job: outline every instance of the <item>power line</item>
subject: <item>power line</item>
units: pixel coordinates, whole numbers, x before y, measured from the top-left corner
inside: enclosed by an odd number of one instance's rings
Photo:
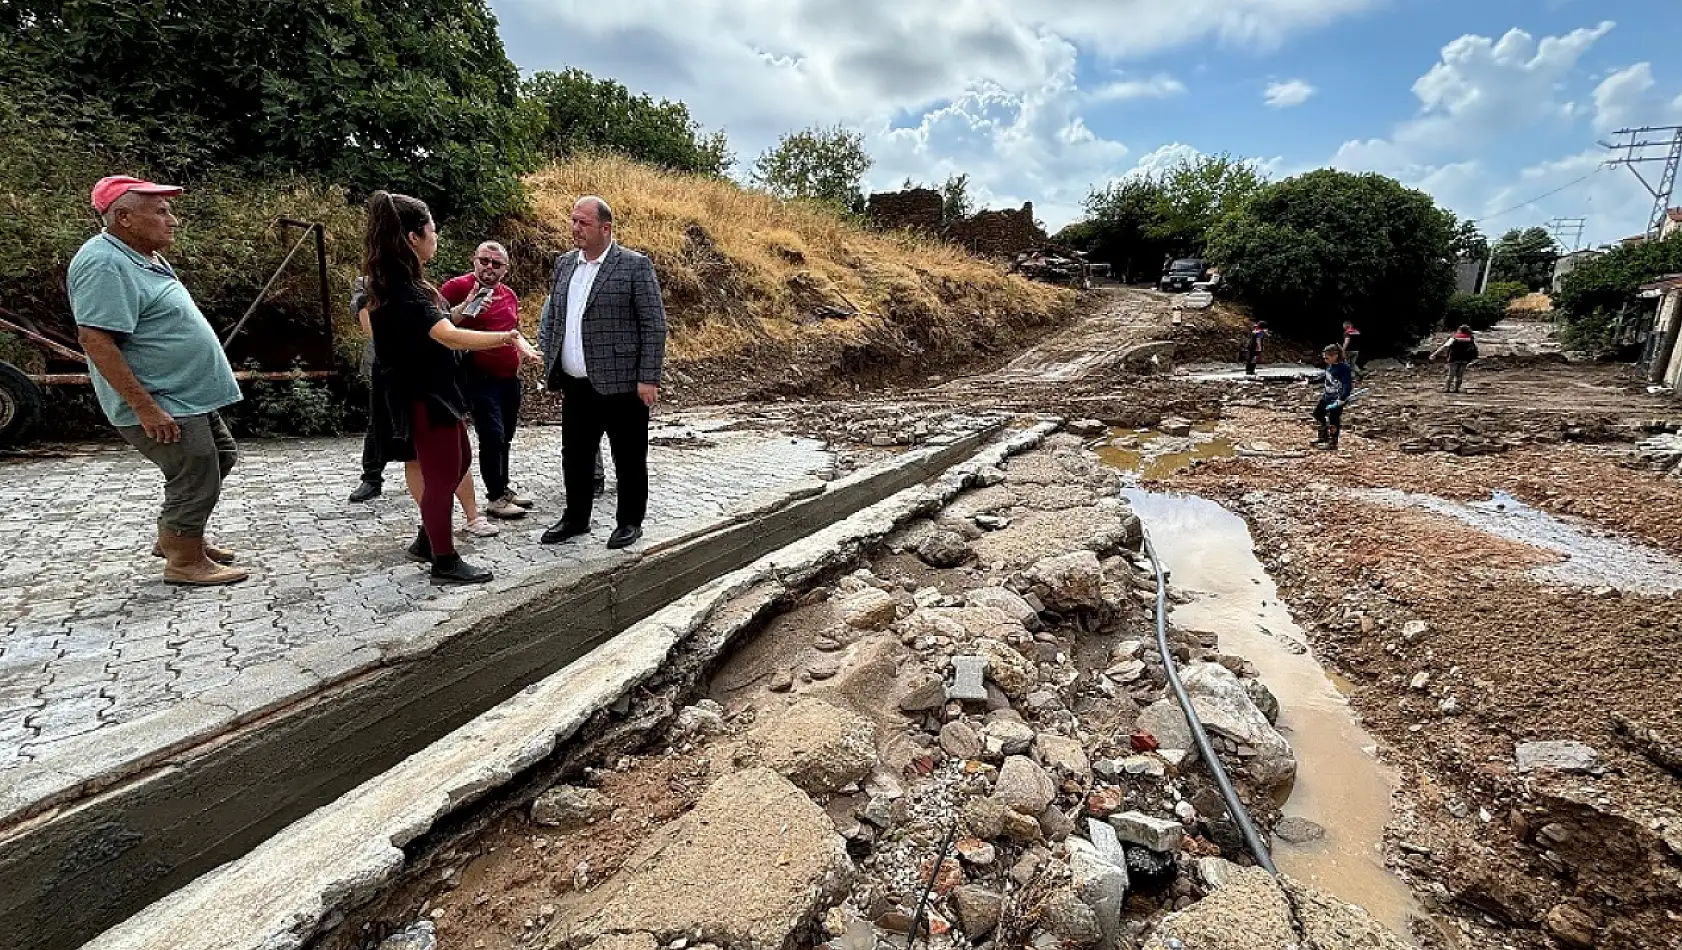
[[[1565,185],[1509,208],[1476,219],[1472,219],[1474,223],[1482,223],[1528,207],[1578,185],[1602,171],[1607,166],[1603,165],[1596,167],[1593,171]]]

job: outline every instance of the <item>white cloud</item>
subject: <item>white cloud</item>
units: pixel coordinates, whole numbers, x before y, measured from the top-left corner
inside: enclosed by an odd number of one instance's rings
[[[1095,103],[1144,99],[1164,99],[1185,94],[1188,90],[1184,83],[1168,74],[1159,73],[1146,79],[1118,80],[1099,87],[1090,94],[1089,99]]]
[[[1682,121],[1682,96],[1668,103],[1658,91],[1651,64],[1642,62],[1612,74],[1599,84],[1593,94],[1595,108],[1594,123],[1595,131],[1603,133],[1612,132],[1622,128],[1656,125]]]
[[[1185,84],[1169,74],[1127,75],[1099,88],[1078,88],[1075,61],[1113,68],[1133,59],[1195,45],[1252,52],[1273,50],[1290,37],[1380,5],[1384,0],[1182,0],[1169,6],[1154,0],[1069,0],[1056,4],[1029,4],[1014,0],[862,0],[847,6],[827,0],[637,0],[629,3],[587,4],[574,0],[492,0],[509,54],[525,72],[575,66],[660,97],[682,100],[705,127],[725,129],[745,165],[789,129],[840,122],[864,130],[877,163],[872,182],[897,184],[905,176],[937,181],[951,171],[968,172],[977,197],[1004,202],[1034,200],[1048,224],[1075,213],[1088,185],[1114,175],[1129,149],[1092,132],[1080,110],[1099,103],[1184,95]]]
[[[1274,108],[1290,108],[1303,104],[1316,93],[1316,88],[1299,78],[1286,81],[1269,83],[1264,93],[1264,98],[1267,105]]]

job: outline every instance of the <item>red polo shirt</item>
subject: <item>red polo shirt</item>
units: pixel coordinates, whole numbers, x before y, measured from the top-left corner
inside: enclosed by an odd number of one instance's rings
[[[477,314],[463,319],[459,325],[467,329],[500,332],[517,329],[519,325],[517,295],[504,283],[497,283],[490,299]],[[520,357],[513,345],[469,353],[471,369],[482,374],[499,378],[514,378],[519,374]],[[476,277],[470,272],[445,282],[438,290],[452,307],[458,306],[471,295],[477,282]]]

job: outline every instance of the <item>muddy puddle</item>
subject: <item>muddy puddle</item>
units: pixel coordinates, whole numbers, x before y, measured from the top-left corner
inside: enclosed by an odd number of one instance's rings
[[[1385,489],[1363,492],[1363,497],[1391,506],[1419,508],[1446,515],[1491,535],[1525,544],[1560,556],[1559,562],[1531,569],[1531,574],[1543,581],[1567,586],[1609,587],[1633,593],[1661,595],[1682,592],[1682,561],[1632,540],[1601,531],[1579,521],[1563,519],[1527,505],[1504,492],[1495,492],[1489,500],[1466,503],[1435,496]]]
[[[1214,423],[1201,423],[1193,426],[1189,436],[1172,436],[1155,429],[1115,429],[1102,439],[1092,445],[1092,450],[1109,466],[1134,475],[1144,481],[1158,481],[1167,479],[1201,461],[1235,456],[1238,450],[1230,440],[1216,436]]]
[[[1394,774],[1377,759],[1375,742],[1356,722],[1340,685],[1322,669],[1254,552],[1248,528],[1242,519],[1208,499],[1129,489],[1125,494],[1146,526],[1175,587],[1191,595],[1191,601],[1172,610],[1169,620],[1180,628],[1218,634],[1221,651],[1250,659],[1281,704],[1279,727],[1290,742],[1299,761],[1298,778],[1282,813],[1310,820],[1326,829],[1323,839],[1299,845],[1275,839],[1274,857],[1282,872],[1366,909],[1398,934],[1410,934],[1409,919],[1424,916],[1405,883],[1385,869],[1382,853],[1384,830],[1390,819]]]

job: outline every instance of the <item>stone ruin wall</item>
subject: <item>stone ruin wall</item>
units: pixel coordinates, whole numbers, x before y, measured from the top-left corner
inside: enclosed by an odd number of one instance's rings
[[[908,229],[938,236],[943,230],[943,200],[940,193],[931,189],[918,188],[903,191],[871,194],[866,213],[877,226],[890,230]]]
[[[943,223],[943,201],[940,193],[931,189],[918,188],[903,191],[871,194],[868,204],[868,216],[876,226],[886,229],[907,229],[944,238],[979,256],[1009,258],[1045,243],[1049,237],[1035,224],[1032,202],[1026,203],[1021,208],[982,212],[948,224]]]

